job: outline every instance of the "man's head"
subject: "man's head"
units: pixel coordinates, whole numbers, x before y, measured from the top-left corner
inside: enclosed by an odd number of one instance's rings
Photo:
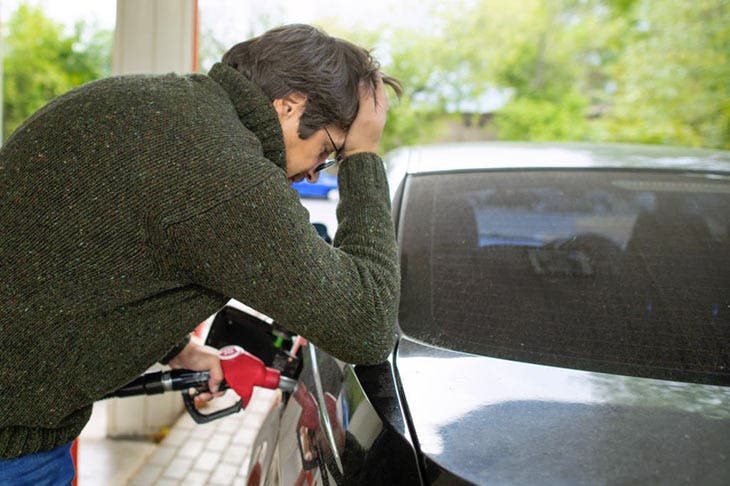
[[[348,131],[358,112],[359,86],[362,82],[374,91],[379,77],[379,65],[366,50],[347,41],[333,37],[311,26],[295,24],[272,29],[260,36],[233,46],[223,57],[222,61],[240,72],[260,87],[273,103],[282,125],[287,153],[288,176],[301,178],[320,162],[313,159],[322,159],[343,145]],[[395,79],[383,75],[383,81],[400,94],[400,86]]]

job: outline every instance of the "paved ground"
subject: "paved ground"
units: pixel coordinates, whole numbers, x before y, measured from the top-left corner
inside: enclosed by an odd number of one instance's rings
[[[152,484],[159,485],[245,485],[249,472],[249,466],[253,451],[253,445],[259,430],[272,407],[277,401],[278,392],[259,389],[248,408],[243,412],[206,424],[196,424],[187,413],[180,418],[157,449],[130,479],[130,484],[144,486]]]
[[[103,401],[95,404],[90,422],[86,426],[79,437],[77,472],[78,486],[87,486],[107,485],[114,486],[127,484],[130,477],[156,449],[157,445],[151,441],[110,439],[106,437],[107,419],[107,402]]]
[[[183,485],[187,486],[204,485],[245,485],[255,442],[262,424],[279,399],[279,392],[271,390],[256,389],[249,406],[242,412],[205,424],[196,424],[188,414],[184,413],[171,428],[166,437],[158,444],[148,441],[119,440],[97,437],[87,430],[82,434],[79,449],[79,486],[104,485]],[[222,403],[218,398],[220,408],[230,403]]]

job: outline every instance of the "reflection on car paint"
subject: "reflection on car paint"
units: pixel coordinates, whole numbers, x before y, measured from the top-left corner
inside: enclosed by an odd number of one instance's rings
[[[323,438],[327,441],[319,449],[325,449],[326,457],[334,462],[337,469],[329,472],[337,477],[341,477],[342,473],[342,466],[340,455],[335,438],[335,433],[341,430],[341,425],[337,419],[337,414],[334,406],[336,401],[330,392],[325,393],[323,386],[323,379],[326,375],[320,372],[318,354],[314,345],[310,345],[308,350],[310,354],[310,363],[315,380],[316,397],[319,407],[320,414],[319,415],[322,426]],[[334,372],[334,384],[332,379],[324,381],[330,384],[332,391],[337,387],[336,393],[339,393],[339,388],[336,384],[341,383],[341,375],[338,368]],[[325,363],[330,363],[332,358],[325,357]],[[323,367],[323,372],[325,373],[329,370]]]
[[[304,353],[304,370],[300,378],[300,384],[286,405],[282,415],[279,433],[279,483],[302,485],[353,484],[419,484],[419,475],[411,445],[404,441],[401,449],[411,461],[402,461],[398,455],[387,452],[399,447],[392,432],[387,433],[378,415],[361,388],[351,366],[344,366],[325,353],[321,353],[309,343]],[[317,390],[316,380],[321,382],[321,396]],[[325,430],[325,419],[331,428],[329,435]],[[405,478],[398,477],[398,467]],[[392,444],[383,448],[383,443]]]
[[[254,485],[265,484],[269,478],[267,465],[271,464],[278,438],[278,433],[280,425],[280,416],[281,406],[278,400],[266,415],[265,419],[261,426],[251,449],[252,453],[250,459],[247,477],[247,485]]]
[[[659,482],[675,477],[712,478],[712,470],[720,472],[730,452],[730,391],[727,387],[621,376],[509,361],[446,350],[403,339],[399,345],[398,366],[421,450],[443,467],[479,484],[494,482],[528,483],[539,477],[543,483],[589,483],[597,477],[610,484],[629,478],[654,478]],[[656,471],[654,463],[627,456],[626,451],[640,452],[647,437],[653,437],[654,454],[663,456],[661,472]],[[692,451],[713,452],[693,455]]]
[[[281,484],[329,484],[331,479],[336,485],[342,483],[342,468],[339,458],[344,448],[344,434],[338,414],[337,399],[332,393],[323,391],[321,374],[315,347],[310,343],[302,350],[305,364],[304,371],[299,384],[284,410],[279,436],[280,464],[279,476]],[[331,372],[333,367],[328,365],[326,369]],[[325,383],[335,383],[331,378]],[[333,366],[338,374],[340,368]]]

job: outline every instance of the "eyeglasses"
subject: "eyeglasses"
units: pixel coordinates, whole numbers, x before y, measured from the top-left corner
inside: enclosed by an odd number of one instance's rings
[[[344,157],[342,153],[344,148],[344,144],[338,148],[326,127],[323,127],[335,151],[335,159],[328,159],[323,163],[319,165],[315,168],[314,172],[319,172],[326,169],[330,167],[336,163],[342,161]]]

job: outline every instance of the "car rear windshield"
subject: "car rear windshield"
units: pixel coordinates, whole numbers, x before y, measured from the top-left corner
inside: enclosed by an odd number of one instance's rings
[[[403,278],[399,323],[405,334],[435,345],[488,356],[595,371],[730,385],[730,176],[637,171],[492,171],[419,175],[408,178],[399,221]]]

